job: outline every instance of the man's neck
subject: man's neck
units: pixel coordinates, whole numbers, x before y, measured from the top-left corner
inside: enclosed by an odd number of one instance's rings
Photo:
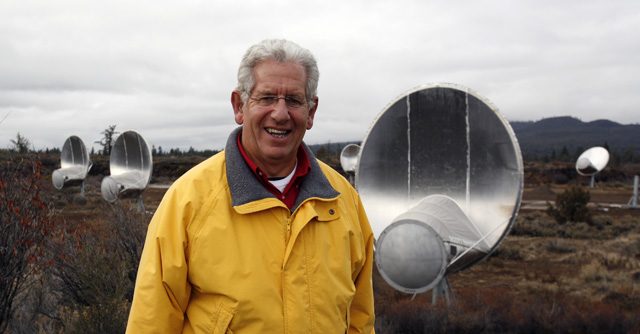
[[[283,178],[287,176],[292,173],[296,165],[297,160],[295,159],[291,162],[283,163],[278,161],[268,162],[270,161],[264,162],[260,160],[255,157],[251,156],[251,154],[247,152],[249,156],[254,162],[263,172],[267,174],[267,178]]]
[[[272,161],[260,159],[252,154],[249,150],[246,150],[246,145],[240,132],[238,139],[237,138],[239,148],[244,156],[250,160],[250,164],[252,164],[256,167],[263,173],[268,174],[263,177],[270,178],[282,178],[287,176],[293,172],[297,165],[298,156],[297,152],[292,158],[287,160],[278,160]],[[296,151],[296,152],[300,151],[300,146]]]

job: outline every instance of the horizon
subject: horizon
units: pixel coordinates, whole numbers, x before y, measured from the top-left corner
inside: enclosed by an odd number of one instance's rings
[[[171,150],[178,150],[183,154],[192,149],[196,152],[216,151],[220,151],[224,149],[224,146],[216,148],[211,147],[197,148],[192,146],[182,147],[159,144],[159,145],[147,142],[152,150],[152,148],[158,149],[162,148],[163,154],[167,154]],[[630,123],[626,124],[613,121],[605,118],[597,119],[590,121],[586,121],[574,116],[564,115],[566,116],[556,116],[548,117],[532,121],[508,121],[511,127],[511,123],[535,123],[547,120],[554,119],[570,118],[581,122],[585,124],[602,121],[613,123],[620,126],[640,126],[640,123]],[[318,146],[335,144],[339,145],[347,143],[360,143],[365,139],[364,137],[359,139],[348,139],[337,141],[328,140],[323,142],[310,142],[305,139],[304,143],[310,146]],[[64,143],[64,139],[60,146],[46,147],[32,147],[32,151],[39,152],[54,150],[61,150]],[[95,155],[100,155],[101,145],[92,142],[93,145],[89,145],[83,140],[89,152],[93,150]],[[3,150],[9,150],[11,149],[10,145],[6,147],[0,147]],[[114,141],[121,132],[116,130],[117,134],[114,138]],[[30,138],[25,138],[31,142],[32,143]],[[636,150],[640,150],[640,148],[636,148]],[[16,139],[15,137],[11,139]]]

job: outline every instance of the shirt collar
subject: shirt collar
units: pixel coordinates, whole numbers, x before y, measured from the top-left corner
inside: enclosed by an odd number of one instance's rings
[[[238,149],[241,155],[248,166],[258,178],[262,182],[266,185],[267,184],[271,185],[269,182],[267,174],[261,170],[253,160],[249,156],[246,152],[242,144],[242,133],[240,130],[237,136],[237,143]],[[306,176],[309,172],[311,168],[310,162],[308,157],[304,148],[300,145],[297,151],[297,163],[294,175],[290,182],[291,185],[298,180],[296,179]],[[290,187],[287,186],[285,189]]]

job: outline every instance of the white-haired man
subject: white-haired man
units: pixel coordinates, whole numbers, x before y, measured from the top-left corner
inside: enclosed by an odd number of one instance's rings
[[[132,333],[372,333],[374,320],[372,280],[373,235],[358,195],[345,179],[325,164],[317,160],[303,142],[305,131],[311,129],[318,105],[317,88],[319,73],[315,59],[309,51],[287,40],[266,40],[249,48],[242,60],[238,73],[238,86],[230,95],[236,122],[241,126],[231,133],[224,150],[193,168],[174,183],[165,195],[150,224],[139,268],[127,332]]]

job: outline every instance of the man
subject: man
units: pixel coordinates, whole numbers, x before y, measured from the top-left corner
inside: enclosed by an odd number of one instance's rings
[[[306,130],[311,129],[318,105],[317,86],[319,74],[315,60],[309,51],[287,40],[265,40],[249,49],[243,58],[238,73],[238,87],[230,94],[236,122],[242,126],[231,133],[224,150],[195,167],[177,180],[167,192],[150,223],[139,268],[127,332],[137,333],[372,333],[374,319],[372,281],[373,235],[358,195],[345,179],[325,164],[317,160],[302,141]]]

